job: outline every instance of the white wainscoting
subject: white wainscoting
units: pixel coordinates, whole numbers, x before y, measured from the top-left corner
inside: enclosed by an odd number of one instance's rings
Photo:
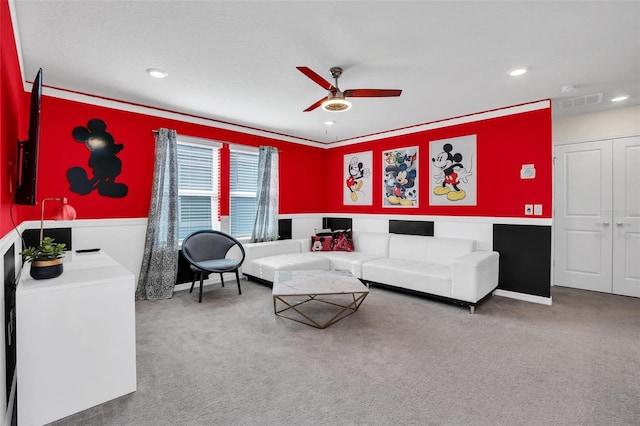
[[[280,219],[292,219],[292,238],[303,238],[313,236],[315,229],[322,228],[322,217],[349,217],[353,219],[352,227],[355,232],[388,232],[388,220],[434,221],[434,235],[438,237],[469,238],[478,240],[480,250],[493,250],[493,224],[525,224],[545,226],[551,226],[551,219],[533,218],[462,217],[452,216],[440,216],[384,214],[314,213],[312,214],[301,214],[281,215]],[[91,248],[100,248],[133,273],[137,282],[143,253],[147,218],[134,218],[130,219],[83,219],[71,221],[45,221],[45,228],[72,227],[72,244],[74,249]],[[1,240],[2,254],[15,242],[17,254],[22,250],[20,240],[16,232],[12,231]],[[17,229],[20,233],[26,229],[38,229],[40,225],[39,221],[28,221],[19,225]],[[16,272],[20,269],[18,255],[17,257]]]
[[[372,215],[369,217],[355,217],[353,220],[353,232],[372,232],[389,233],[389,221],[388,217],[384,216],[376,216]]]
[[[472,239],[477,241],[477,248],[480,250],[493,251],[493,224],[486,223],[447,222],[439,221],[434,223],[434,236],[437,237],[460,238]]]
[[[292,225],[291,234],[292,239],[303,238],[309,237],[314,234],[316,229],[322,229],[322,215],[291,215],[287,216],[279,216],[280,219],[292,218]]]

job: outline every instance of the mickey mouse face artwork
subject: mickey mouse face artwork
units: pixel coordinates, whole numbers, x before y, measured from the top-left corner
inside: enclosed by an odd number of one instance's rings
[[[92,119],[87,123],[87,127],[79,126],[73,129],[72,136],[77,142],[84,143],[90,153],[88,165],[93,170],[93,176],[89,177],[87,171],[81,167],[72,167],[67,172],[67,178],[70,184],[71,191],[81,195],[86,195],[97,189],[100,195],[115,198],[121,198],[127,196],[128,188],[126,184],[115,182],[116,177],[121,173],[122,163],[117,154],[124,148],[124,144],[115,144],[113,136],[106,130],[106,123],[99,119]]]

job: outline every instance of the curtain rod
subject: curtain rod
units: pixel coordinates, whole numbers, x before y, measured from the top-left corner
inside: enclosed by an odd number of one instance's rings
[[[157,134],[159,131],[159,129],[152,129],[152,133]],[[278,152],[282,152],[282,150],[280,149],[278,149]],[[232,143],[226,142],[227,143],[227,144],[231,144]],[[223,142],[220,143],[226,143],[224,142]]]

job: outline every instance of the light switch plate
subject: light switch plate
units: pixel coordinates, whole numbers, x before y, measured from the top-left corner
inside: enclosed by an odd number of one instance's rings
[[[534,209],[532,204],[525,204],[525,215],[533,215]]]
[[[535,204],[534,207],[534,215],[542,215],[542,204]]]

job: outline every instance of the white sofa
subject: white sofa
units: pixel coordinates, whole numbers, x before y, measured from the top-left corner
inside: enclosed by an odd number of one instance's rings
[[[411,292],[429,295],[469,306],[473,314],[476,304],[498,286],[498,253],[490,251],[477,251],[475,240],[367,232],[353,232],[354,252],[336,251],[310,252],[311,242],[309,238],[244,244],[246,256],[241,272],[250,279],[272,283],[277,270],[322,270],[337,269],[348,270],[365,283],[403,289]]]

